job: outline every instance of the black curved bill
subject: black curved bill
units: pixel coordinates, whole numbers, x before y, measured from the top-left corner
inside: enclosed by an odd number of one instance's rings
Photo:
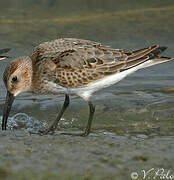
[[[12,104],[14,100],[14,95],[12,94],[8,91],[7,92],[6,99],[3,111],[3,115],[2,126],[2,130],[6,130],[7,122],[8,118],[11,108]]]

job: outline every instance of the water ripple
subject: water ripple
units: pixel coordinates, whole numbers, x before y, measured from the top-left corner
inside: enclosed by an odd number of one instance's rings
[[[41,129],[44,129],[48,127],[48,123],[47,125],[46,121],[40,121],[36,119],[33,117],[31,117],[24,113],[18,113],[13,116],[8,118],[7,129],[12,129],[10,130],[19,129],[17,130],[22,129],[30,132],[31,131],[37,131]],[[2,123],[2,115],[0,118],[0,126]]]

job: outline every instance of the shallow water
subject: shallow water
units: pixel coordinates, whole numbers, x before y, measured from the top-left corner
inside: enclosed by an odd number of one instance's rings
[[[111,46],[115,48],[131,49],[142,48],[149,45],[160,44],[164,46],[169,46],[163,56],[174,56],[174,35],[174,25],[173,21],[174,13],[174,0],[157,1],[155,0],[148,1],[108,0],[89,0],[85,1],[77,0],[73,1],[63,0],[56,1],[46,0],[42,1],[38,0],[22,1],[24,0],[7,0],[0,2],[0,25],[1,29],[0,38],[0,48],[4,48],[8,47],[12,48],[9,54],[12,58],[2,62],[0,68],[0,75],[1,77],[7,63],[12,59],[19,56],[28,55],[36,45],[42,42],[62,37],[71,37],[94,40]],[[98,92],[93,96],[93,100],[96,105],[96,111],[92,129],[96,135],[101,131],[112,133],[123,136],[140,134],[157,137],[174,135],[174,70],[174,62],[169,62],[164,64],[159,65],[138,71],[117,84]],[[48,95],[46,96],[36,96],[28,93],[24,93],[17,97],[11,111],[9,123],[9,128],[24,131],[28,129],[36,130],[48,126],[55,118],[62,105],[64,97]],[[88,109],[87,104],[77,97],[73,96],[71,99],[71,105],[60,123],[61,130],[66,131],[80,131],[85,127],[88,116]],[[5,99],[5,88],[0,77],[0,112],[2,115],[2,110]],[[15,124],[21,120],[24,124]],[[19,113],[24,113],[22,118]]]

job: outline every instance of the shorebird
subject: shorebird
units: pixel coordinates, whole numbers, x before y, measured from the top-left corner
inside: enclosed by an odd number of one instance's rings
[[[8,48],[4,49],[0,49],[0,61],[5,59],[9,57],[5,55],[1,55],[3,54],[6,53],[11,49]]]
[[[43,43],[36,47],[32,53],[28,56],[16,58],[7,66],[3,75],[3,79],[7,90],[6,100],[3,112],[2,130],[6,130],[7,121],[11,107],[15,97],[20,93],[28,91],[38,94],[47,94],[51,93],[56,94],[65,94],[65,100],[61,110],[53,124],[45,131],[39,133],[46,134],[56,129],[61,118],[69,104],[69,95],[74,94],[84,99],[89,104],[89,119],[85,131],[77,135],[87,136],[90,132],[92,122],[95,110],[95,107],[92,102],[91,97],[93,93],[101,89],[112,85],[118,82],[130,74],[140,69],[172,60],[172,58],[159,56],[160,53],[164,51],[167,47],[162,47],[158,45],[151,46],[146,48],[133,51],[128,51],[120,49],[114,49],[110,47],[93,41],[71,38],[61,38],[63,39],[58,39],[48,42]],[[68,134],[74,134],[70,133],[65,133]]]

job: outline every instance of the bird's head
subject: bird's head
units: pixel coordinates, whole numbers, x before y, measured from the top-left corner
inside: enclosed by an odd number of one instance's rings
[[[11,109],[11,107],[15,97],[21,92],[30,91],[31,87],[32,75],[32,64],[31,60],[29,56],[24,56],[26,57],[22,57],[14,59],[6,68],[3,75],[4,84],[5,84],[7,91],[6,100],[4,108],[3,113],[2,130],[6,130],[6,126],[9,113]]]

